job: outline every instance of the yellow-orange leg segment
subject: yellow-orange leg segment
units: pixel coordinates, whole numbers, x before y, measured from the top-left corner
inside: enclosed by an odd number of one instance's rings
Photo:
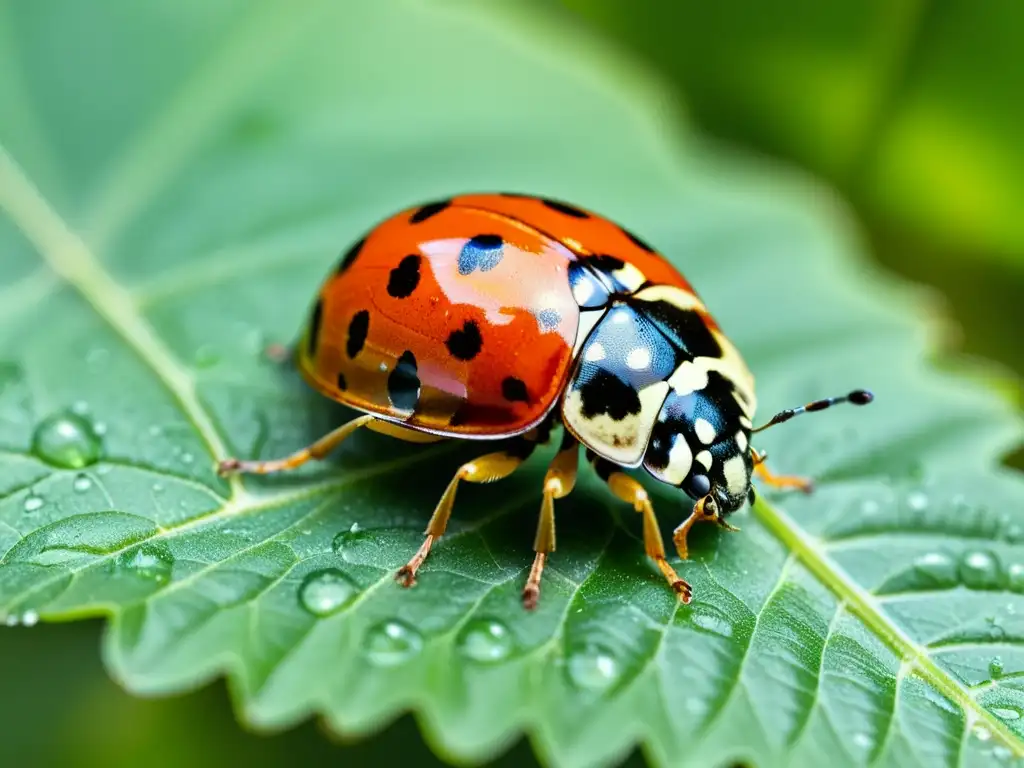
[[[396,572],[395,578],[402,586],[411,587],[416,583],[416,573],[428,555],[434,541],[443,535],[450,517],[458,486],[461,481],[480,483],[492,482],[509,476],[531,455],[536,444],[523,437],[517,439],[508,449],[483,456],[475,460],[463,464],[457,471],[439,501],[425,531],[425,539],[410,561]]]
[[[689,517],[673,531],[673,541],[680,559],[688,559],[688,550],[687,537],[693,525],[698,522],[713,522],[725,530],[734,532],[740,530],[726,521],[716,513],[710,513],[705,510],[706,496],[696,502]]]
[[[578,465],[578,444],[574,437],[566,430],[559,451],[551,461],[544,480],[542,505],[534,544],[535,558],[522,593],[523,607],[530,611],[536,608],[539,599],[541,579],[547,556],[550,552],[554,551],[556,542],[555,535],[554,501],[564,497],[572,491],[576,481]]]
[[[692,589],[688,582],[679,577],[667,561],[663,541],[655,514],[648,493],[638,481],[618,469],[616,465],[594,456],[591,461],[597,473],[607,484],[612,493],[618,498],[632,505],[635,511],[643,515],[643,535],[646,554],[652,559],[666,580],[682,602],[689,603],[692,595]]]
[[[761,481],[772,487],[782,489],[794,489],[807,493],[813,492],[814,485],[811,479],[799,476],[789,475],[778,475],[771,472],[766,466],[767,452],[762,453],[752,448],[752,453],[755,471]]]
[[[321,438],[309,446],[281,459],[273,460],[254,460],[250,461],[231,458],[219,462],[217,469],[219,475],[236,473],[259,474],[267,474],[295,469],[309,461],[322,459],[359,428],[368,425],[375,420],[373,416],[364,415],[347,422]]]

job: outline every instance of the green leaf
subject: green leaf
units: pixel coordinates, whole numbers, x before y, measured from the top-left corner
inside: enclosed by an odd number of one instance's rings
[[[668,135],[658,124],[660,97],[646,83],[544,16],[466,16],[416,3],[307,4],[181,3],[160,10],[112,0],[83,5],[68,1],[0,8],[0,210],[0,612],[15,623],[110,615],[103,653],[112,674],[133,692],[176,692],[228,674],[242,719],[260,729],[283,728],[315,714],[344,735],[367,733],[411,707],[436,750],[459,760],[481,760],[525,730],[548,762],[570,766],[612,761],[638,743],[655,764],[778,764],[977,765],[1023,756],[1024,485],[995,461],[1021,434],[1010,407],[974,386],[928,370],[914,298],[859,267],[849,226],[820,191],[773,168],[739,164]],[[616,504],[590,473],[558,508],[559,537],[537,613],[524,614],[517,598],[530,559],[543,458],[500,486],[464,488],[450,528],[411,591],[394,586],[391,573],[414,551],[430,510],[458,462],[474,454],[473,445],[408,446],[369,433],[349,440],[331,461],[287,477],[225,482],[212,473],[217,457],[282,455],[327,431],[343,414],[261,355],[264,344],[294,339],[316,287],[347,243],[397,207],[467,189],[527,190],[577,201],[644,233],[691,277],[758,374],[764,411],[865,385],[876,390],[878,405],[801,420],[764,436],[779,469],[813,474],[821,483],[813,498],[773,497],[737,515],[740,535],[701,530],[680,573],[695,585],[695,603],[681,607],[644,558],[636,515]],[[649,485],[665,526],[674,525],[687,510],[677,494]]]
[[[1024,116],[1019,42],[1024,31],[1024,7],[1013,0],[995,0],[982,6],[968,0],[942,2],[853,0],[811,5],[787,2],[786,9],[750,9],[740,4],[711,4],[688,1],[625,4],[609,0],[562,0],[657,65],[679,86],[698,119],[716,131],[795,159],[834,181],[892,235],[892,230],[912,233],[940,250],[1020,268],[1024,263],[1024,221],[1019,214],[1019,201],[1024,194],[1024,146],[1019,139]]]

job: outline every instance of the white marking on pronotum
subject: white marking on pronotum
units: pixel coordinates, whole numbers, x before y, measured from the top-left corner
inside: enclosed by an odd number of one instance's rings
[[[651,353],[647,348],[641,347],[636,347],[629,352],[626,360],[627,366],[634,370],[643,370],[649,367],[651,360]]]
[[[694,423],[694,430],[699,440],[704,444],[708,445],[714,442],[716,435],[716,431],[713,425],[705,419],[701,418],[697,418]]]
[[[710,471],[713,461],[712,454],[706,450],[702,450],[696,454],[695,459],[703,466],[706,471]]]
[[[736,435],[736,442],[741,452],[745,452],[748,446],[748,442],[747,437],[744,431],[738,431]]]
[[[583,358],[589,362],[597,362],[605,359],[606,355],[605,350],[602,344],[598,342],[595,342],[588,347]]]

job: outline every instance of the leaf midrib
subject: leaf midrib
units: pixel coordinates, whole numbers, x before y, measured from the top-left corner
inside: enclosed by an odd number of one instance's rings
[[[182,365],[142,315],[132,294],[117,284],[83,240],[73,232],[3,145],[0,143],[0,204],[54,272],[78,291],[95,312],[123,338],[173,396],[215,459],[227,458],[226,445],[196,393],[194,377],[188,368]],[[979,705],[970,692],[940,668],[924,649],[888,620],[874,599],[816,547],[817,542],[796,525],[789,516],[767,504],[761,496],[752,511],[759,521],[828,588],[916,673],[963,710],[967,727],[980,719],[1018,755],[1024,757],[1024,745],[1004,723]],[[235,476],[228,482],[232,494],[224,506],[188,521],[184,525],[196,525],[230,513],[244,513],[275,504],[269,500],[251,496]],[[108,218],[102,230],[107,237],[146,195],[136,194],[133,202],[104,203],[97,210],[119,211],[121,215],[105,214]],[[135,144],[136,151],[118,167],[138,168],[137,153],[172,134],[168,129]],[[118,187],[125,191],[135,184],[151,194],[159,184],[159,177],[152,175],[146,183],[128,182],[107,185],[110,200],[118,200]],[[193,145],[188,139],[176,143],[183,157]],[[281,498],[308,496],[312,488],[296,494],[280,494]]]

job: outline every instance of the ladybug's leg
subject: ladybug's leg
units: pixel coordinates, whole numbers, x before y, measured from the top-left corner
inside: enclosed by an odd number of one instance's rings
[[[616,497],[633,505],[635,511],[643,515],[643,528],[645,552],[653,560],[669,584],[682,602],[690,603],[693,588],[681,578],[667,562],[663,541],[654,511],[648,493],[638,481],[619,469],[617,465],[593,455],[588,450],[588,456],[598,474],[607,484],[609,488]]]
[[[552,460],[545,476],[543,488],[543,498],[534,547],[536,555],[522,594],[523,607],[532,611],[538,603],[540,591],[541,578],[548,554],[555,550],[554,500],[568,496],[575,484],[577,474],[579,445],[575,438],[569,431],[565,430],[559,451]]]
[[[219,462],[217,469],[219,475],[237,473],[268,474],[298,468],[310,460],[323,458],[360,427],[369,426],[376,418],[370,415],[362,415],[338,427],[309,446],[281,459],[260,461],[258,460],[250,461],[231,458]]]
[[[753,458],[755,471],[760,479],[769,486],[782,489],[796,489],[809,494],[813,489],[813,481],[808,478],[790,475],[778,475],[771,472],[766,466],[767,452],[759,452],[755,449],[751,449]]]
[[[536,446],[535,442],[524,436],[515,439],[506,450],[489,454],[464,464],[459,468],[443,494],[428,524],[425,534],[425,540],[409,562],[397,571],[395,579],[404,586],[409,587],[415,584],[417,571],[426,558],[434,541],[443,535],[447,525],[460,481],[479,483],[492,482],[509,476],[531,455]]]

